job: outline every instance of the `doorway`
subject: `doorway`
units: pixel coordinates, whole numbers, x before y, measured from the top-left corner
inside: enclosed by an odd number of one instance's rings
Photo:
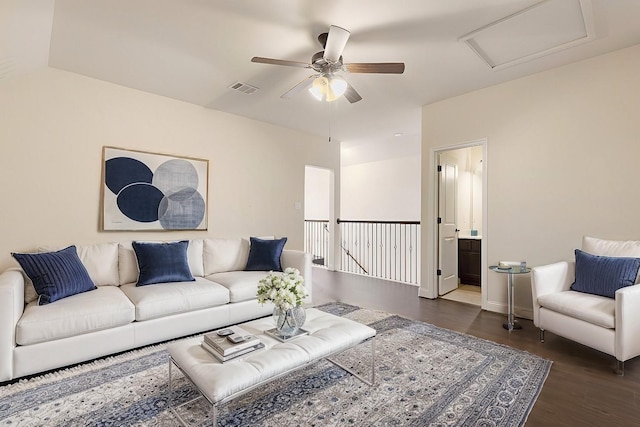
[[[312,254],[313,266],[333,269],[333,238],[335,218],[333,206],[334,186],[333,170],[306,165],[305,170],[304,199],[304,251]]]
[[[486,299],[486,290],[483,286],[485,273],[486,257],[486,193],[485,140],[439,151],[435,155],[438,174],[435,203],[437,213],[436,264],[436,279],[439,297],[484,307]]]

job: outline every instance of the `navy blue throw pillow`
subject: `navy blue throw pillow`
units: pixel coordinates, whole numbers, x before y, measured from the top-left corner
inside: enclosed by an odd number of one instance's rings
[[[572,290],[611,298],[615,298],[615,291],[623,287],[630,286],[635,284],[637,274],[640,267],[640,258],[596,256],[577,249],[575,250],[576,264],[575,281],[571,286]]]
[[[131,242],[136,255],[139,269],[139,276],[136,286],[141,286],[162,283],[174,282],[195,281],[191,273],[187,256],[187,250],[189,241],[184,241],[165,243],[151,243]]]
[[[251,237],[250,240],[250,250],[247,264],[244,271],[283,271],[281,265],[281,255],[287,240],[286,237],[279,239],[268,240]]]
[[[45,305],[60,299],[80,293],[97,289],[79,258],[75,246],[70,246],[60,251],[28,254],[22,253],[11,253],[20,265],[26,274],[32,281],[38,297],[38,305]]]

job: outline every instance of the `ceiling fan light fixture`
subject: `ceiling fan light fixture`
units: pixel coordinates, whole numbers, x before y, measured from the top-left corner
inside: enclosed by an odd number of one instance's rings
[[[347,88],[347,82],[344,80],[340,78],[333,78],[330,83],[330,87],[332,91],[336,98],[342,96],[345,92]]]
[[[309,89],[309,91],[318,101],[322,101],[327,93],[327,88],[329,87],[329,83],[327,78],[323,76],[319,76],[314,80],[312,85]]]
[[[309,92],[319,101],[323,101],[330,102],[334,101],[344,94],[348,85],[344,79],[330,77],[331,80],[325,76],[319,76],[313,81],[312,85],[309,89]]]

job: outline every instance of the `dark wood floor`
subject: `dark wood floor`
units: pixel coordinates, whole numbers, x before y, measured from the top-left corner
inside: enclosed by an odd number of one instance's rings
[[[625,362],[625,375],[621,377],[614,373],[615,361],[613,357],[549,333],[545,332],[545,343],[539,342],[539,333],[531,321],[519,319],[523,329],[509,332],[502,327],[506,315],[481,310],[479,307],[453,301],[424,299],[417,296],[418,287],[345,273],[333,272],[314,267],[313,288],[313,305],[337,301],[372,309],[385,311],[507,345],[530,352],[553,361],[552,368],[541,393],[527,421],[526,426],[640,426],[640,357]]]

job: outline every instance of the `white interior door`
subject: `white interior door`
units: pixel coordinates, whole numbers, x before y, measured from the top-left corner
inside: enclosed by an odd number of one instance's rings
[[[439,179],[438,196],[438,239],[439,243],[438,252],[438,269],[440,273],[438,276],[438,294],[442,295],[457,289],[458,283],[458,248],[456,218],[457,182],[457,165],[455,161],[444,153],[440,155],[438,178]]]

